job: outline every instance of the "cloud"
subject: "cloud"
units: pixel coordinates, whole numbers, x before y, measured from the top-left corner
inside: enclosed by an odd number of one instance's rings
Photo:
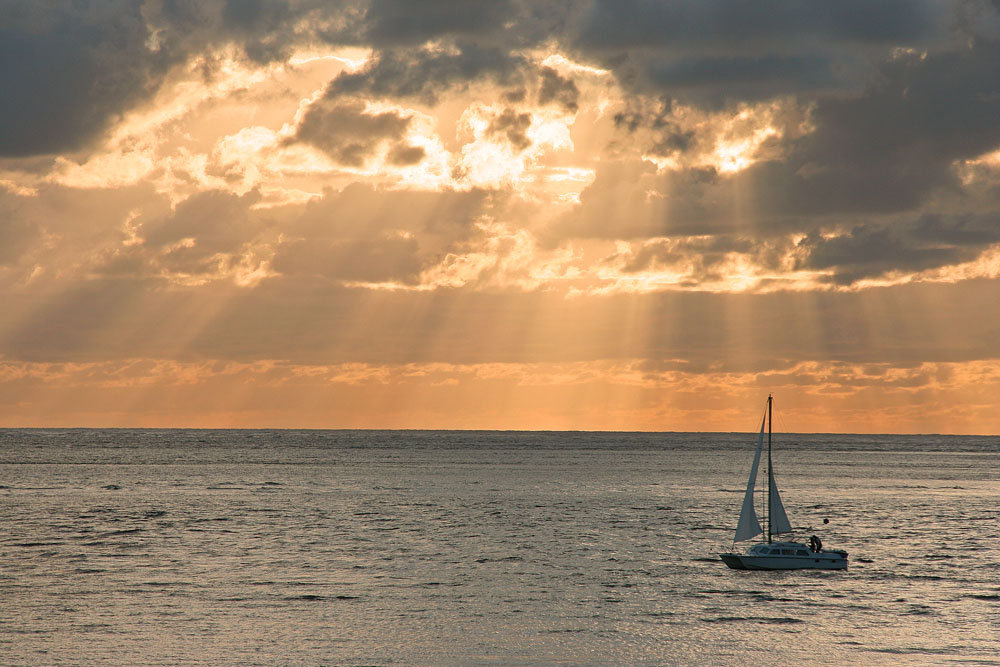
[[[244,37],[244,50],[250,59],[259,62],[267,62],[287,57],[295,25],[299,17],[287,0],[226,0],[221,10],[221,24],[227,28],[230,34],[240,35]]]
[[[41,294],[66,281],[85,281],[98,259],[107,249],[120,246],[127,236],[124,227],[136,211],[143,210],[154,216],[164,212],[165,202],[147,185],[116,189],[112,191],[83,190],[43,184],[31,195],[17,195],[0,190],[0,267],[3,271],[3,285],[8,288],[18,284],[29,293],[42,300]]]
[[[788,94],[811,94],[821,91],[858,88],[870,74],[865,49],[936,43],[946,36],[951,19],[947,6],[937,2],[839,3],[804,9],[798,2],[781,2],[769,5],[766,11],[757,5],[739,0],[711,3],[688,1],[665,3],[643,0],[618,1],[596,0],[584,14],[569,39],[579,52],[614,71],[619,81],[633,91],[668,95],[675,99],[718,107],[733,100],[755,101]]]
[[[487,130],[487,134],[503,136],[517,151],[523,151],[533,144],[526,134],[532,123],[531,113],[519,113],[510,108],[506,108],[491,121]]]
[[[288,276],[305,275],[345,282],[416,284],[422,264],[418,244],[414,238],[386,238],[375,240],[354,240],[327,242],[304,240],[283,244],[274,257],[273,266],[276,271]]]
[[[507,409],[518,412],[527,428],[550,429],[608,428],[661,431],[665,425],[691,425],[696,429],[745,431],[761,394],[773,390],[781,399],[787,427],[791,430],[929,432],[946,422],[952,432],[995,432],[998,424],[994,407],[1000,384],[1000,366],[995,362],[933,363],[905,366],[806,362],[779,367],[768,373],[705,372],[674,362],[658,366],[631,359],[599,362],[450,364],[434,363],[398,364],[379,363],[297,364],[276,360],[259,361],[127,359],[107,362],[69,363],[0,362],[0,418],[26,426],[61,427],[67,418],[82,426],[232,427],[393,428],[436,427],[460,428],[504,428]],[[588,410],[581,396],[604,396],[601,411]],[[864,407],[880,396],[878,409],[871,411]]]
[[[676,62],[650,64],[646,70],[646,77],[654,88],[671,92],[682,98],[687,97],[719,104],[725,99],[737,99],[745,101],[767,100],[790,92],[834,88],[836,84],[832,63],[826,58],[814,55],[778,55],[748,56],[709,56],[692,58]]]
[[[507,49],[458,40],[447,48],[401,49],[382,49],[359,71],[342,73],[331,82],[327,92],[328,97],[367,95],[379,98],[400,97],[418,100],[433,105],[445,91],[465,89],[474,82],[492,81],[505,86],[519,85],[523,81],[522,71],[529,67],[529,60]]]
[[[825,275],[820,280],[845,287],[864,279],[915,275],[974,260],[998,243],[991,227],[996,218],[996,199],[985,186],[994,178],[981,155],[1000,144],[1000,75],[992,63],[1000,60],[1000,41],[981,38],[959,49],[922,54],[900,53],[888,56],[879,66],[879,76],[863,89],[850,94],[818,95],[807,107],[793,99],[707,111],[667,99],[635,97],[614,117],[617,134],[614,146],[621,155],[643,150],[645,160],[603,161],[593,182],[581,193],[578,205],[549,229],[554,238],[652,239],[668,236],[672,253],[685,248],[685,262],[696,253],[684,237],[752,238],[759,250],[744,255],[761,269],[806,270]],[[624,266],[648,266],[649,247]],[[760,263],[780,248],[786,260]],[[959,168],[965,164],[981,165],[985,171],[976,172]]]
[[[263,278],[271,252],[263,236],[269,226],[261,214],[251,210],[254,203],[260,200],[260,194],[255,190],[242,197],[224,191],[206,191],[186,199],[169,212],[149,215],[130,214],[112,237],[92,247],[82,263],[74,268],[79,277],[88,280],[164,281],[181,284],[200,284],[217,280],[225,280],[246,283]]]
[[[579,90],[572,79],[562,77],[554,69],[544,66],[541,70],[541,84],[539,92],[539,103],[544,105],[555,102],[568,112],[575,113],[578,109]]]
[[[295,140],[309,143],[321,149],[337,162],[349,166],[360,167],[377,155],[379,150],[387,147],[390,162],[396,164],[412,164],[418,162],[424,155],[423,149],[406,144],[404,139],[411,123],[411,119],[394,111],[367,111],[365,103],[359,100],[334,100],[322,99],[310,105],[296,131]]]
[[[851,284],[866,278],[874,278],[895,272],[919,272],[969,261],[976,257],[984,248],[1000,243],[1000,210],[990,215],[944,217],[937,215],[924,215],[914,222],[897,222],[893,224],[860,224],[841,234],[825,236],[814,234],[801,240],[798,245],[805,253],[799,263],[799,268],[830,270],[829,280],[838,284]]]
[[[1000,126],[994,120],[1000,116],[1000,71],[992,65],[1000,58],[1000,40],[978,40],[970,49],[904,58],[883,63],[878,81],[857,95],[818,98],[808,120],[813,129],[789,142],[785,158],[759,162],[740,176],[760,215],[820,215],[844,213],[889,213],[916,209],[940,190],[958,188],[954,162],[972,158],[1000,144]]]
[[[994,121],[1000,114],[1000,71],[994,65],[1000,58],[1000,39],[976,41],[970,48],[952,52],[906,57],[884,63],[879,81],[857,97],[820,99],[812,115],[815,131],[799,139],[785,169],[763,179],[760,192],[780,194],[790,204],[789,213],[810,213],[846,211],[900,211],[914,208],[938,188],[956,186],[953,162],[980,155],[986,147],[1000,146],[1000,125]]]
[[[166,248],[188,238],[205,247],[203,251],[211,253],[231,250],[248,237],[249,207],[260,197],[256,192],[242,197],[219,191],[207,191],[193,196],[178,205],[169,216],[143,223],[138,231],[146,247]]]
[[[653,0],[595,0],[586,14],[580,30],[580,39],[600,49],[656,47],[687,49],[719,49],[769,46],[788,49],[788,42],[800,47],[818,40],[853,43],[898,44],[934,36],[948,17],[940,3],[930,1],[914,2],[895,0],[874,5],[858,0],[814,7],[805,12],[800,4],[791,0],[773,3],[766,12],[757,4],[741,0],[707,3],[692,0],[664,3]]]
[[[733,253],[766,255],[767,247],[746,237],[719,236],[686,238],[675,242],[659,239],[641,244],[638,249],[625,255],[622,270],[627,273],[641,272],[652,269],[659,265],[670,265],[680,260],[685,262],[694,261],[698,264],[701,275],[691,276],[695,282],[707,282],[710,278],[706,274],[714,266],[724,262],[727,256]],[[757,263],[773,267],[774,259],[766,257],[756,257]]]
[[[311,202],[300,214],[280,227],[281,239],[274,243],[273,269],[280,275],[301,277],[310,276],[338,283],[379,283],[417,285],[422,270],[432,265],[478,232],[474,222],[488,211],[499,211],[500,202],[490,199],[484,190],[429,192],[399,190],[387,191],[356,183],[338,192],[328,191],[322,199]]]
[[[387,156],[387,161],[394,166],[411,166],[420,163],[426,155],[426,151],[423,147],[408,145],[403,143],[399,143],[391,148]]]
[[[453,363],[589,361],[614,358],[685,359],[690,369],[711,368],[719,372],[759,372],[803,360],[903,364],[968,361],[995,358],[996,331],[1000,328],[1000,314],[982,306],[995,300],[993,281],[967,281],[954,285],[910,285],[867,291],[747,295],[691,293],[563,297],[560,293],[451,289],[429,292],[364,290],[302,274],[276,276],[244,289],[222,282],[164,288],[163,281],[107,279],[80,282],[53,293],[4,290],[5,324],[0,329],[0,344],[8,360],[88,361],[139,358],[287,359],[299,363],[383,363],[440,362]]]
[[[172,0],[168,2],[147,3],[142,9],[150,30],[148,43],[154,51],[171,53],[175,60],[185,60],[191,56],[209,53],[223,46],[234,45],[240,54],[258,65],[286,60],[296,47],[326,43],[344,45],[356,44],[362,26],[364,0]],[[210,71],[215,64],[209,60],[202,65]]]
[[[499,0],[487,3],[470,3],[463,0],[422,0],[418,12],[411,1],[405,0],[372,0],[365,14],[365,39],[377,47],[398,46],[417,46],[426,42],[447,37],[458,37],[471,38],[491,35],[503,31],[503,26],[517,18],[519,13],[518,3],[507,0]]]
[[[718,185],[720,179],[717,173],[708,169],[688,169],[676,172],[659,173],[653,163],[633,158],[614,161],[604,161],[598,167],[594,181],[580,193],[578,205],[555,221],[546,233],[553,239],[594,238],[611,240],[649,238],[676,235],[696,235],[717,233],[724,224],[727,230],[732,226],[731,220],[718,221],[720,204],[704,194]]]
[[[0,107],[0,156],[26,156],[75,150],[86,145],[105,130],[122,111],[148,96],[158,85],[171,61],[167,54],[151,52],[146,45],[148,35],[140,3],[107,0],[97,3],[14,2],[4,4],[5,19],[0,29],[0,89],[4,90],[5,101]]]
[[[997,317],[990,308],[1000,273],[1000,11],[984,2],[774,3],[623,0],[532,2],[240,0],[98,1],[88,3],[6,2],[0,35],[0,293],[0,369],[26,379],[2,386],[13,405],[27,386],[49,397],[101,387],[108,402],[140,386],[169,402],[169,387],[199,387],[201,400],[242,384],[301,387],[297,400],[331,384],[348,390],[321,395],[345,401],[411,404],[434,416],[449,402],[484,416],[492,383],[571,419],[602,406],[652,425],[683,404],[693,416],[722,388],[733,401],[775,383],[801,394],[825,392],[848,404],[885,393],[884,415],[958,377],[973,386],[977,364],[996,357]],[[216,415],[243,414],[225,401],[212,404]],[[262,415],[276,392],[253,398]]]
[[[286,58],[296,46],[328,40],[343,44],[352,42],[344,36],[355,33],[359,14],[354,2],[325,2],[273,0],[193,2],[189,0],[149,3],[116,0],[70,3],[47,0],[6,0],[0,34],[0,87],[7,97],[0,109],[0,157],[21,157],[87,150],[127,112],[150,100],[175,67],[199,60],[206,75],[221,64],[216,51],[232,45],[252,62],[265,63]]]
[[[467,237],[474,229],[474,223],[481,215],[502,205],[503,196],[491,195],[483,189],[460,191],[445,190],[440,192],[377,188],[371,185],[356,182],[339,191],[328,190],[321,199],[310,202],[283,230],[290,238],[305,238],[321,240],[373,239],[405,232],[417,236],[434,247]]]

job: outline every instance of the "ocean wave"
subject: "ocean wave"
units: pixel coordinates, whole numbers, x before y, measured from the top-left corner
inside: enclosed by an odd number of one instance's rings
[[[793,624],[804,623],[804,620],[792,617],[774,617],[752,616],[721,616],[712,618],[701,618],[700,620],[707,623],[720,623],[743,622],[770,624]]]

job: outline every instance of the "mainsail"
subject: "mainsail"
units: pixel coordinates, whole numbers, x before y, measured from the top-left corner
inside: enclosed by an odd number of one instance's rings
[[[736,532],[734,542],[750,539],[764,533],[754,507],[754,491],[762,450],[765,427],[768,423],[770,413],[771,397],[768,401],[768,409],[764,416],[752,465]],[[782,503],[770,459],[770,430],[768,430],[768,505],[767,509],[768,525],[768,542],[771,535],[793,532],[792,528]]]
[[[750,472],[749,478],[735,536],[733,541],[743,541],[761,534],[763,530],[757,517],[754,506],[754,490],[762,449],[766,416],[762,423],[755,454]],[[780,513],[784,516],[783,508]],[[780,498],[777,503],[780,505]]]

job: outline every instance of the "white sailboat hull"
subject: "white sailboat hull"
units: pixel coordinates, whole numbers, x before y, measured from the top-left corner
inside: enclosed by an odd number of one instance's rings
[[[841,550],[828,550],[814,551],[800,543],[783,542],[771,544],[756,545],[745,553],[723,553],[719,556],[731,569],[758,570],[791,570],[806,569],[845,570],[848,566],[848,553]]]

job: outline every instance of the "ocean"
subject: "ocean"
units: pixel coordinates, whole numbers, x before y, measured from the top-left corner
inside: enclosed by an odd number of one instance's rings
[[[716,555],[731,548],[756,434],[436,431],[155,430],[7,430],[0,430],[0,664],[9,665],[828,665],[833,664],[1000,665],[1000,437],[860,435],[775,435],[774,468],[798,540],[817,533],[826,546],[850,552],[848,571],[749,572],[728,569]]]

